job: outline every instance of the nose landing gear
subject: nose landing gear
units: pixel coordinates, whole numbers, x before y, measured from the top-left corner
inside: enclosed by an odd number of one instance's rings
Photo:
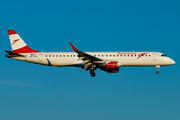
[[[159,70],[160,66],[156,66],[156,74],[159,74],[158,68]]]

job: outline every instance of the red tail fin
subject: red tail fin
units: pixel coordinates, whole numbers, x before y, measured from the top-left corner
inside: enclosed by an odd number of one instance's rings
[[[28,47],[28,46],[17,33],[13,30],[8,30],[10,40],[11,44],[11,45],[13,52],[18,53],[31,53],[40,52],[38,51],[37,51]]]

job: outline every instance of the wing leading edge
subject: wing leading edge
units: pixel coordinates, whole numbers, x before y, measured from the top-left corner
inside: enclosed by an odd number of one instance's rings
[[[71,42],[70,43],[70,44],[72,48],[78,55],[79,59],[80,59],[84,61],[88,60],[93,63],[95,62],[96,64],[96,61],[104,61],[104,60],[96,57],[83,52],[75,48]]]

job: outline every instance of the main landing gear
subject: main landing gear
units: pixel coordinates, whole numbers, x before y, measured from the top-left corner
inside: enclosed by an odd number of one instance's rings
[[[159,74],[158,68],[159,70],[160,66],[156,66],[156,74]]]
[[[87,70],[91,69],[90,72],[91,76],[94,77],[96,76],[94,75],[96,75],[94,70],[96,70],[96,65],[94,65],[92,64],[91,66],[87,67],[86,71]]]
[[[91,76],[94,77],[95,77],[96,73],[95,75],[94,69],[91,69],[90,72]]]

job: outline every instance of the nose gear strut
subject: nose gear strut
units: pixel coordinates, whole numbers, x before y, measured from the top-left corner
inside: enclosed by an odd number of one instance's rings
[[[156,74],[159,74],[158,68],[159,70],[160,66],[156,66]]]

